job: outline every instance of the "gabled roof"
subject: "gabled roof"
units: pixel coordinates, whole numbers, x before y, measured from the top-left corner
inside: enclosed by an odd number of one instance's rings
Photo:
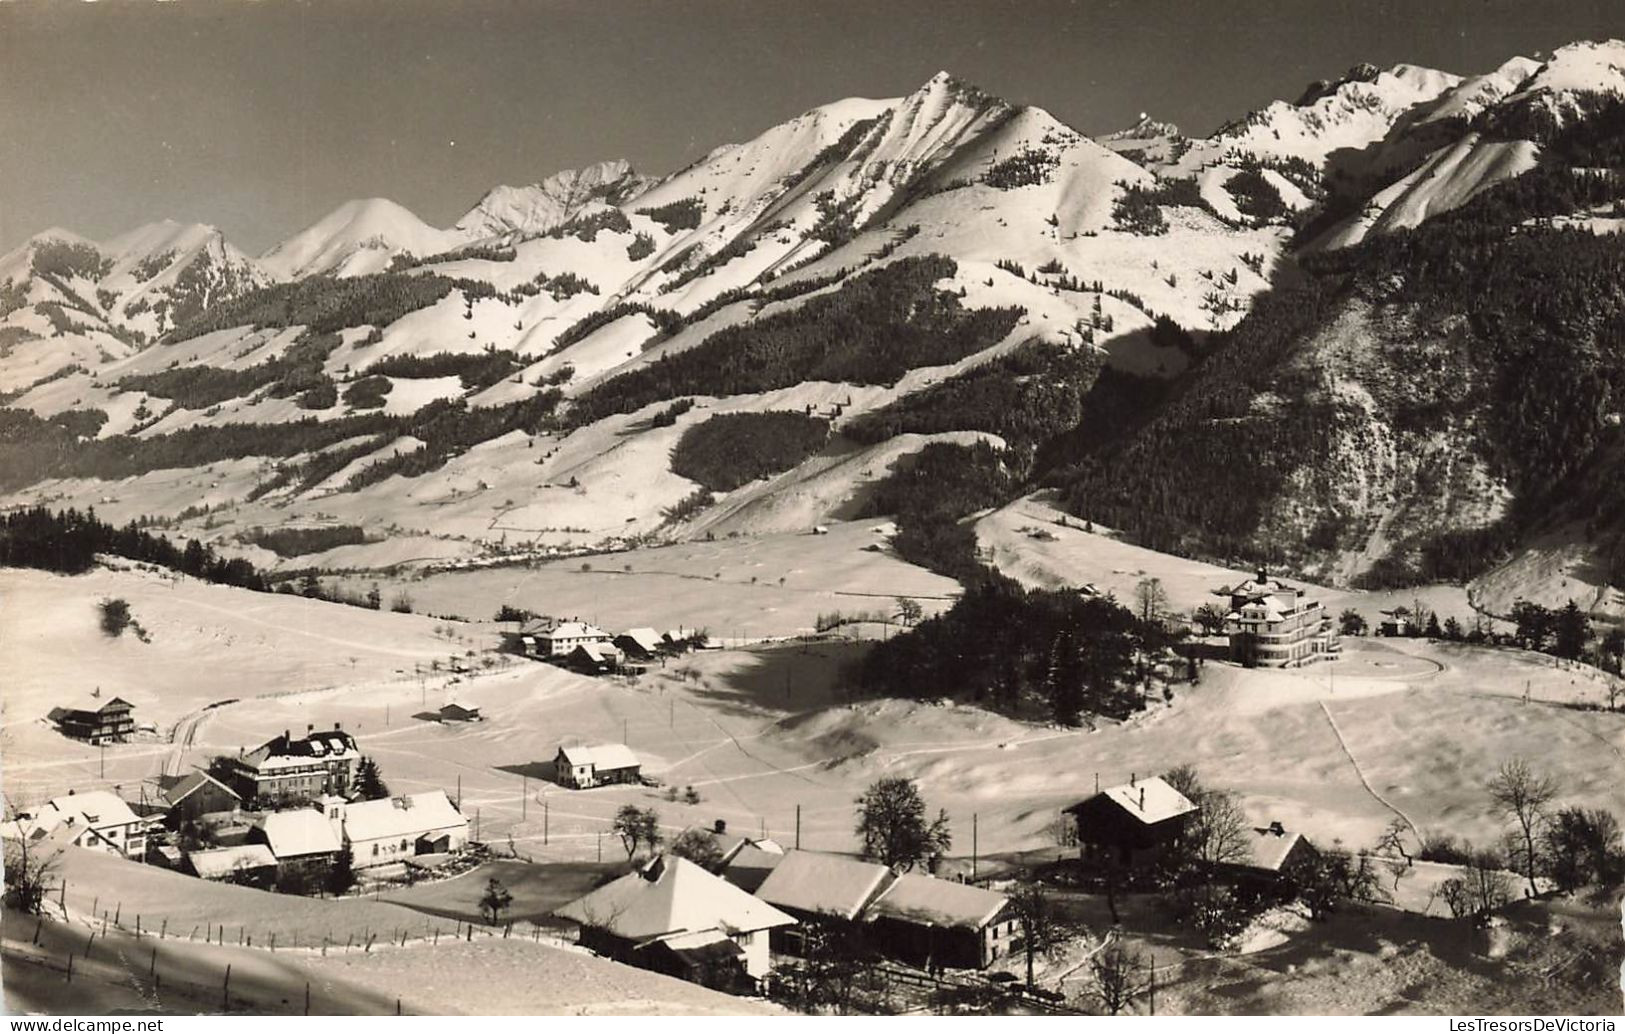
[[[456,714],[475,715],[479,714],[480,709],[476,706],[469,706],[456,702],[446,702],[439,709],[439,714]]]
[[[661,636],[653,629],[648,627],[640,627],[627,630],[622,633],[622,637],[629,639],[646,652],[653,653],[657,651],[662,644]]]
[[[446,829],[467,827],[468,821],[454,806],[443,790],[438,789],[421,793],[348,804],[343,812],[343,833],[351,842],[394,837],[415,837],[421,834]]]
[[[249,868],[274,867],[278,861],[270,848],[262,844],[245,844],[239,846],[188,852],[187,860],[200,878],[223,878],[240,869]]]
[[[598,744],[592,745],[560,746],[560,751],[571,766],[593,765],[596,770],[605,771],[636,767],[640,764],[634,753],[625,744]]]
[[[336,852],[342,849],[338,836],[324,814],[313,809],[306,808],[272,813],[263,816],[257,824],[263,830],[272,852],[278,859],[309,854]]]
[[[1286,831],[1277,827],[1252,827],[1248,841],[1249,859],[1245,864],[1249,868],[1273,872],[1279,872],[1297,845],[1305,840],[1300,833]]]
[[[583,654],[596,663],[603,663],[615,659],[618,652],[607,643],[593,642],[585,642],[576,644],[570,655]]]
[[[51,829],[64,822],[72,821],[99,828],[138,822],[139,820],[126,801],[109,791],[97,790],[83,793],[72,793],[53,798],[32,817],[36,825]]]
[[[663,854],[637,871],[628,874],[556,910],[554,914],[588,926],[599,927],[627,940],[642,941],[674,934],[695,934],[716,930],[726,934],[750,932],[795,924],[795,919],[685,859]]]
[[[199,769],[184,776],[164,790],[163,795],[167,803],[172,807],[180,803],[203,786],[211,784],[227,793],[233,798],[240,801],[242,797],[228,786]]]
[[[560,639],[589,638],[601,638],[606,640],[610,638],[608,634],[596,626],[581,621],[566,621],[559,624],[543,633],[551,638]]]
[[[757,896],[773,905],[805,912],[854,919],[894,877],[887,866],[838,855],[807,851],[792,851],[785,854],[757,890]]]
[[[870,904],[866,917],[871,919],[885,917],[929,926],[980,929],[993,920],[1010,902],[1007,896],[987,889],[916,873],[902,874]]]
[[[116,706],[125,709],[133,708],[133,703],[118,696],[101,697],[84,694],[54,709],[52,711],[79,712],[98,714]]]
[[[1147,825],[1152,825],[1196,811],[1197,807],[1161,777],[1150,777],[1106,789],[1066,810],[1072,812],[1099,798],[1104,798],[1135,819]]]
[[[745,843],[725,864],[721,875],[729,882],[748,892],[755,893],[773,870],[783,861],[786,855],[782,850],[770,851],[755,843]]]
[[[527,620],[520,626],[520,634],[534,636],[548,633],[558,624],[554,618],[546,616],[542,616]]]

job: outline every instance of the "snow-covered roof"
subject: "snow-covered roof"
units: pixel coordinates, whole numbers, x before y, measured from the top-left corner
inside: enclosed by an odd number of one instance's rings
[[[571,654],[583,653],[594,662],[603,663],[617,657],[618,652],[606,643],[598,642],[583,642],[577,644]]]
[[[1103,790],[1095,796],[1108,799],[1132,817],[1148,825],[1155,824],[1199,810],[1193,803],[1161,777],[1153,776]],[[1075,810],[1083,806],[1081,803],[1068,810]]]
[[[573,639],[582,638],[606,640],[610,638],[607,633],[593,625],[584,622],[574,621],[560,623],[542,634],[552,639]]]
[[[648,627],[640,627],[627,630],[621,635],[631,640],[644,651],[651,653],[657,651],[662,644],[661,636],[653,629]]]
[[[867,918],[888,917],[922,925],[979,929],[988,924],[1009,903],[1006,895],[971,885],[937,878],[926,874],[907,873],[900,876],[870,904]]]
[[[415,837],[422,834],[446,829],[467,827],[468,821],[454,806],[443,790],[438,789],[415,794],[354,803],[347,806],[343,813],[343,832],[351,842],[396,837]]]
[[[360,752],[352,736],[339,728],[329,730],[311,730],[305,737],[296,739],[287,731],[261,745],[241,760],[258,769],[272,768],[308,764],[310,759],[333,760],[346,760],[360,757]]]
[[[223,790],[237,800],[241,799],[237,793],[225,784],[202,771],[195,771],[182,777],[164,791],[164,797],[167,803],[172,806],[176,805],[205,785],[211,784]]]
[[[49,829],[69,820],[81,822],[92,827],[99,828],[138,822],[139,820],[126,801],[109,791],[98,790],[82,793],[72,793],[53,798],[32,817],[37,825]]]
[[[641,940],[679,933],[695,934],[713,930],[728,933],[750,932],[795,924],[795,919],[685,859],[663,854],[641,868],[557,909],[555,914],[588,926],[599,927],[628,940]]]
[[[443,704],[439,709],[439,713],[444,714],[452,714],[475,715],[479,714],[480,709],[476,706],[469,706],[454,701],[450,701]]]
[[[1248,842],[1249,857],[1248,867],[1278,873],[1297,845],[1304,840],[1300,833],[1286,831],[1276,824],[1269,827],[1253,827]]]
[[[277,860],[270,848],[262,844],[245,844],[238,846],[189,852],[187,858],[193,869],[199,877],[209,879],[223,878],[240,869],[266,867],[275,867]]]
[[[257,824],[264,833],[273,854],[279,859],[308,854],[334,852],[341,850],[340,841],[331,824],[322,812],[307,808],[266,814]]]
[[[599,744],[593,745],[561,746],[560,751],[569,765],[574,766],[592,765],[596,770],[605,771],[636,767],[640,764],[634,753],[625,744]]]
[[[886,866],[838,855],[806,851],[792,851],[785,854],[756,891],[761,899],[779,907],[796,909],[803,912],[837,916],[847,919],[853,919],[894,876]]]
[[[729,882],[748,892],[755,893],[773,870],[785,859],[786,855],[783,849],[771,850],[763,844],[749,842],[742,846],[725,864],[722,875]]]
[[[79,712],[97,714],[116,706],[128,709],[134,706],[131,702],[117,696],[96,696],[89,694],[84,694],[60,706],[53,711]]]

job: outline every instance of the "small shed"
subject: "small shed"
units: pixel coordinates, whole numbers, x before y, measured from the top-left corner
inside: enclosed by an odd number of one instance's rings
[[[185,822],[196,822],[207,816],[231,816],[238,812],[242,802],[235,790],[202,771],[195,771],[186,775],[169,780],[162,792],[167,808],[163,821],[166,827],[177,830]]]
[[[574,789],[586,789],[607,785],[641,782],[641,764],[633,752],[623,744],[596,744],[598,745],[561,746],[555,757],[555,778],[561,785]]]
[[[186,854],[184,864],[186,869],[199,878],[265,888],[273,886],[277,881],[278,861],[267,845],[255,843],[229,847],[193,851]]]
[[[1318,856],[1319,852],[1302,834],[1287,830],[1281,822],[1273,821],[1264,826],[1250,828],[1247,842],[1248,856],[1246,861],[1226,867],[1240,880],[1260,885],[1280,883],[1295,865]]]
[[[622,657],[621,651],[607,642],[584,642],[576,645],[564,657],[565,662],[570,668],[588,674],[602,674],[614,672],[620,665]]]
[[[276,883],[282,889],[305,891],[320,885],[326,878],[342,847],[339,835],[325,814],[311,807],[265,814],[256,824],[250,838],[251,842],[264,844],[275,857],[277,866]]]

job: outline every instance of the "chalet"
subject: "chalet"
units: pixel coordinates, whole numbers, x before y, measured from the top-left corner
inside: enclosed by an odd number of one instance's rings
[[[1262,568],[1255,576],[1232,587],[1220,587],[1213,594],[1228,599],[1229,608],[1224,625],[1232,660],[1248,666],[1292,667],[1335,658],[1341,649],[1331,614],[1317,601],[1307,599],[1302,589],[1268,577]]]
[[[302,891],[322,885],[343,847],[339,835],[324,812],[309,808],[267,813],[255,825],[250,834],[250,842],[266,845],[277,861],[276,885],[281,889]]]
[[[556,782],[573,789],[586,789],[607,785],[641,782],[641,764],[631,750],[623,744],[601,744],[595,745],[559,747],[554,761]]]
[[[469,822],[455,807],[442,789],[432,791],[336,806],[344,847],[350,854],[353,868],[357,870],[400,862],[421,855],[459,852],[468,844]]]
[[[161,778],[162,796],[167,808],[163,822],[169,829],[177,829],[187,822],[197,822],[207,817],[223,817],[229,819],[239,811],[243,800],[232,788],[203,771],[195,771],[183,776]]]
[[[663,854],[636,870],[556,910],[554,914],[580,923],[580,944],[613,959],[728,991],[744,990],[766,975],[770,966],[769,933],[795,925],[793,917],[741,890],[686,859]]]
[[[548,630],[539,632],[534,636],[537,656],[545,658],[561,658],[569,656],[579,645],[610,645],[613,639],[608,633],[593,625],[576,620],[558,623]]]
[[[257,843],[188,852],[185,856],[183,869],[200,878],[268,889],[277,884],[278,860],[267,845]]]
[[[354,738],[335,723],[333,730],[318,731],[308,724],[306,737],[295,739],[286,731],[252,751],[227,759],[226,783],[246,801],[310,800],[325,794],[345,795],[351,791],[361,755]]]
[[[98,689],[91,695],[66,705],[53,708],[48,716],[63,735],[95,745],[110,742],[125,742],[136,729],[132,714],[133,704],[117,696],[102,698]]]
[[[1010,901],[1005,895],[975,886],[916,873],[904,873],[879,894],[864,912],[872,945],[883,954],[917,966],[983,969],[1011,952],[1018,926]]]
[[[442,705],[438,711],[438,717],[440,722],[475,722],[484,721],[478,707],[470,707],[454,702],[449,702]]]
[[[1198,809],[1191,801],[1159,776],[1143,780],[1132,776],[1130,782],[1104,790],[1065,810],[1076,819],[1081,858],[1086,862],[1109,867],[1141,869],[1151,866],[1182,839],[1187,821]]]
[[[572,669],[587,674],[600,674],[613,673],[620,667],[622,655],[619,649],[608,643],[591,642],[578,644],[564,656],[564,663]]]
[[[838,855],[807,851],[789,851],[755,890],[756,896],[800,921],[855,926],[866,908],[896,878],[887,866]],[[800,930],[788,927],[774,931],[773,950],[798,955],[804,952],[804,936]]]
[[[660,655],[664,646],[664,641],[654,629],[645,626],[628,630],[614,638],[613,643],[627,657],[634,660],[652,660]]]
[[[6,824],[4,835],[9,838],[24,839],[31,843],[47,842],[54,847],[79,846],[137,860],[144,858],[151,822],[136,815],[128,803],[110,791],[98,790],[80,794],[73,791],[52,799],[31,814],[20,815],[15,821]]]

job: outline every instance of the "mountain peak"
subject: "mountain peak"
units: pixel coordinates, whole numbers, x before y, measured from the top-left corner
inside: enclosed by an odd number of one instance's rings
[[[543,234],[569,221],[589,205],[597,203],[621,204],[640,194],[652,184],[653,179],[638,174],[626,159],[617,159],[595,163],[578,170],[562,170],[537,183],[519,187],[500,185],[491,190],[456,223],[456,229],[476,239],[514,233],[527,237]]]
[[[393,255],[405,252],[420,256],[435,254],[454,246],[464,238],[460,233],[432,228],[404,206],[383,197],[347,200],[311,226],[266,252],[259,261],[271,274],[284,278],[330,273],[374,272],[386,265]],[[374,253],[369,259],[358,263],[351,260],[361,251]]]

